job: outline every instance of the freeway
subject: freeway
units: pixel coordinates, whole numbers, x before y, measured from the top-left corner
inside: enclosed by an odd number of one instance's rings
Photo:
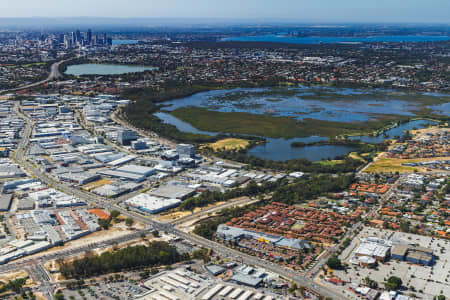
[[[306,287],[326,297],[337,299],[346,299],[341,295],[337,295],[337,290],[333,290],[327,287],[317,285],[310,279],[292,270],[240,252],[213,241],[182,231],[178,229],[170,223],[157,222],[151,218],[123,208],[105,200],[98,196],[72,187],[56,181],[42,173],[30,163],[29,163],[24,155],[26,147],[28,144],[32,131],[33,123],[27,116],[19,112],[17,104],[14,109],[25,120],[26,124],[22,137],[17,149],[16,156],[16,161],[40,180],[55,188],[78,197],[94,205],[112,210],[118,210],[123,216],[131,217],[140,222],[149,225],[158,230],[170,233],[200,246],[214,250],[218,254],[229,257],[238,258],[244,263],[261,267],[269,271],[276,273],[285,278],[296,282],[302,286]],[[60,253],[58,258],[62,258],[64,255]]]
[[[50,73],[48,77],[46,79],[36,82],[23,86],[15,88],[3,90],[0,91],[0,95],[2,93],[14,92],[22,90],[31,88],[42,85],[51,81],[59,78],[61,75],[59,71],[59,66],[63,63],[68,61],[72,59],[67,59],[65,60],[53,63],[50,69]]]

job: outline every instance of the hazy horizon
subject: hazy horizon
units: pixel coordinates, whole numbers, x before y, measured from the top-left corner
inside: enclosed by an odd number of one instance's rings
[[[80,0],[76,1],[68,0],[17,0],[15,1],[1,1],[0,6],[0,18],[81,18],[85,17],[135,19],[143,18],[204,19],[212,19],[217,18],[221,21],[229,19],[236,20],[257,20],[262,23],[265,19],[281,21],[331,23],[450,23],[450,0],[408,0],[381,0],[375,1],[353,0],[323,0],[314,2],[303,0],[281,0],[277,1],[269,0],[230,0],[226,1],[200,0],[190,0],[187,6],[184,0],[130,0],[126,2],[118,0]]]

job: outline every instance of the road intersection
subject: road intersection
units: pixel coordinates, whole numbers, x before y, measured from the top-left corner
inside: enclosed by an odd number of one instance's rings
[[[15,109],[20,116],[25,120],[26,124],[21,141],[18,146],[15,158],[19,164],[27,170],[34,176],[43,182],[52,187],[80,198],[92,205],[110,210],[117,210],[123,215],[150,226],[151,228],[168,233],[186,240],[199,246],[211,249],[220,255],[237,259],[243,263],[264,268],[283,277],[320,294],[335,299],[345,299],[338,290],[333,290],[327,287],[316,284],[314,280],[295,271],[238,251],[227,247],[221,244],[201,237],[188,232],[182,231],[170,223],[159,222],[148,216],[145,216],[133,211],[128,210],[122,207],[95,195],[62,183],[55,180],[43,173],[26,159],[25,154],[33,128],[33,122],[25,115],[21,113],[16,105]],[[73,256],[77,251],[63,251],[44,257],[48,260]],[[78,249],[81,251],[86,251],[90,249]],[[9,265],[5,265],[1,270]]]

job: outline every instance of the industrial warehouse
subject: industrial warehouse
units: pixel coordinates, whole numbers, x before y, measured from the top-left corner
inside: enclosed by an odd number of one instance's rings
[[[377,262],[384,262],[390,259],[412,263],[426,266],[430,266],[432,263],[434,258],[433,251],[427,248],[408,244],[404,241],[390,240],[386,240],[375,237],[368,237],[363,239],[362,238],[359,245],[354,251],[354,257],[351,261],[355,264],[358,264],[364,267],[374,267]]]
[[[155,197],[150,195],[146,193],[141,193],[125,201],[125,204],[131,207],[131,208],[135,208],[143,212],[147,212],[151,214],[156,214],[163,211],[176,207],[181,203],[181,200],[175,199],[168,199],[159,197]]]
[[[277,300],[282,298],[275,295],[271,295],[265,292],[255,289],[258,285],[246,288],[232,283],[236,283],[242,284],[246,282],[257,281],[260,285],[263,281],[263,279],[241,274],[239,270],[229,280],[229,282],[219,281],[191,271],[186,268],[177,268],[177,269],[163,272],[143,283],[149,289],[143,296],[137,299],[148,300],[177,300],[216,300],[220,299],[233,300]]]

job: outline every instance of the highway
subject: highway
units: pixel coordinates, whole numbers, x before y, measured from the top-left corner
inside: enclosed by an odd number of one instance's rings
[[[15,270],[22,269],[26,267],[35,265],[37,261],[39,263],[44,263],[58,259],[76,256],[85,253],[86,251],[109,247],[114,245],[119,244],[125,243],[140,238],[144,234],[146,235],[151,234],[152,229],[147,229],[145,230],[137,231],[126,235],[104,241],[92,243],[74,248],[70,248],[52,251],[40,254],[36,254],[30,257],[25,257],[21,259],[0,266],[0,273],[9,272]]]
[[[0,91],[0,94],[5,93],[14,92],[22,90],[31,88],[42,85],[51,81],[59,78],[61,75],[59,71],[59,66],[63,63],[68,61],[72,59],[68,59],[66,60],[65,60],[53,63],[50,69],[50,73],[48,77],[46,79],[26,85],[15,88],[3,90]]]
[[[147,229],[138,231],[115,238],[99,242],[91,243],[90,244],[77,247],[58,250],[46,252],[41,254],[36,254],[30,257],[25,257],[1,266],[0,267],[0,273],[9,272],[20,269],[30,266],[34,265],[36,262],[40,263],[44,263],[61,258],[73,257],[85,253],[86,251],[110,247],[114,245],[125,243],[140,238],[143,234],[147,235],[151,234],[152,229]]]
[[[48,273],[44,267],[44,263],[59,259],[64,259],[84,254],[87,251],[98,249],[104,249],[115,245],[124,243],[138,239],[143,235],[147,235],[151,233],[151,229],[146,230],[143,230],[105,241],[98,242],[78,247],[52,251],[46,253],[33,255],[32,257],[28,257],[0,266],[0,273],[4,273],[19,270],[27,269],[30,275],[35,282],[39,282],[41,285],[41,290],[47,295],[47,299],[53,299],[54,291],[50,283],[51,279]]]
[[[43,174],[31,164],[27,160],[24,155],[25,150],[29,142],[32,130],[33,123],[28,117],[20,113],[16,104],[15,108],[17,113],[24,118],[26,125],[16,153],[16,161],[20,164],[33,175],[43,182],[66,193],[71,194],[96,206],[105,208],[109,210],[118,210],[124,216],[131,217],[140,222],[151,226],[160,231],[168,232],[202,247],[213,249],[217,253],[223,256],[231,257],[234,259],[238,259],[243,263],[258,266],[277,274],[285,278],[296,282],[300,285],[310,289],[326,297],[330,297],[334,299],[346,299],[341,295],[337,295],[338,291],[322,286],[315,284],[313,280],[298,273],[292,270],[237,251],[215,242],[177,229],[173,224],[167,223],[157,222],[149,217],[125,209],[113,203],[105,200],[98,196],[72,187],[56,181]],[[58,251],[57,258],[61,258],[65,255]]]

